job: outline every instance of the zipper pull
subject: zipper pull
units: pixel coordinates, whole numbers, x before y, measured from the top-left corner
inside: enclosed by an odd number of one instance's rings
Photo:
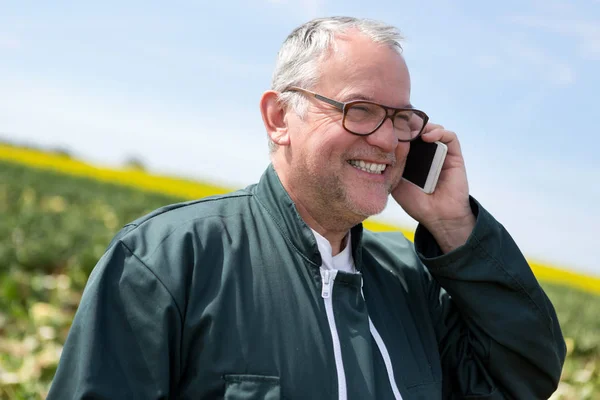
[[[321,272],[322,280],[322,297],[325,298],[329,298],[331,293],[331,281],[330,272],[329,270],[325,270]]]

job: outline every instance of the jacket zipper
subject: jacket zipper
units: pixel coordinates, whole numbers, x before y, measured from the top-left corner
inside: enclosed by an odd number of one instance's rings
[[[347,400],[347,391],[345,374],[342,357],[341,348],[333,311],[332,296],[334,283],[338,270],[329,270],[321,268],[320,272],[322,279],[322,297],[324,301],[325,308],[328,322],[333,344],[333,348],[337,373],[338,389],[338,396],[339,400]]]

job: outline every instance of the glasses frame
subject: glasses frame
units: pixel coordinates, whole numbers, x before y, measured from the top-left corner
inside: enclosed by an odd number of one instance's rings
[[[298,87],[291,87],[283,91],[299,92],[313,97],[318,100],[326,103],[341,111],[343,115],[342,124],[343,128],[348,132],[354,135],[366,137],[377,131],[385,122],[389,118],[394,126],[393,119],[399,112],[410,111],[415,113],[423,119],[423,126],[417,135],[410,139],[402,139],[398,138],[398,142],[410,142],[420,137],[429,120],[428,114],[420,110],[412,108],[396,108],[385,106],[381,104],[365,100],[355,100],[347,102],[340,102],[309,90]],[[386,111],[386,115],[378,125],[371,132],[365,133],[358,133],[351,130],[346,127],[346,120],[347,110],[355,104],[365,104],[363,103],[375,105],[381,107]]]

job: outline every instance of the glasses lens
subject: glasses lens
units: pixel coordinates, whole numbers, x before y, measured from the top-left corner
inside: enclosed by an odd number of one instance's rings
[[[346,108],[345,124],[345,128],[350,131],[357,134],[364,135],[371,133],[375,130],[386,116],[386,110],[380,106],[374,104],[357,102],[359,103],[354,103]]]
[[[401,140],[410,140],[418,136],[425,124],[424,117],[419,112],[413,111],[407,110],[409,111],[399,111],[396,115],[394,119],[394,127],[400,141]]]
[[[363,135],[368,135],[378,128],[387,115],[386,109],[379,105],[368,103],[358,102],[350,105],[346,108],[346,114],[344,122],[346,129],[356,134]],[[400,141],[408,141],[413,139],[418,136],[425,124],[425,116],[416,110],[398,111],[393,120],[395,133]]]

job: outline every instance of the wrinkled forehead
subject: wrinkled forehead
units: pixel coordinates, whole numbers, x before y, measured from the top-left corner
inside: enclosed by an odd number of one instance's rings
[[[364,97],[368,97],[391,106],[399,106],[410,103],[410,76],[404,58],[396,48],[387,44],[377,43],[360,34],[336,36],[335,43],[319,62],[319,72],[318,89],[337,97],[350,94],[360,94]],[[350,99],[339,99],[342,101]]]

